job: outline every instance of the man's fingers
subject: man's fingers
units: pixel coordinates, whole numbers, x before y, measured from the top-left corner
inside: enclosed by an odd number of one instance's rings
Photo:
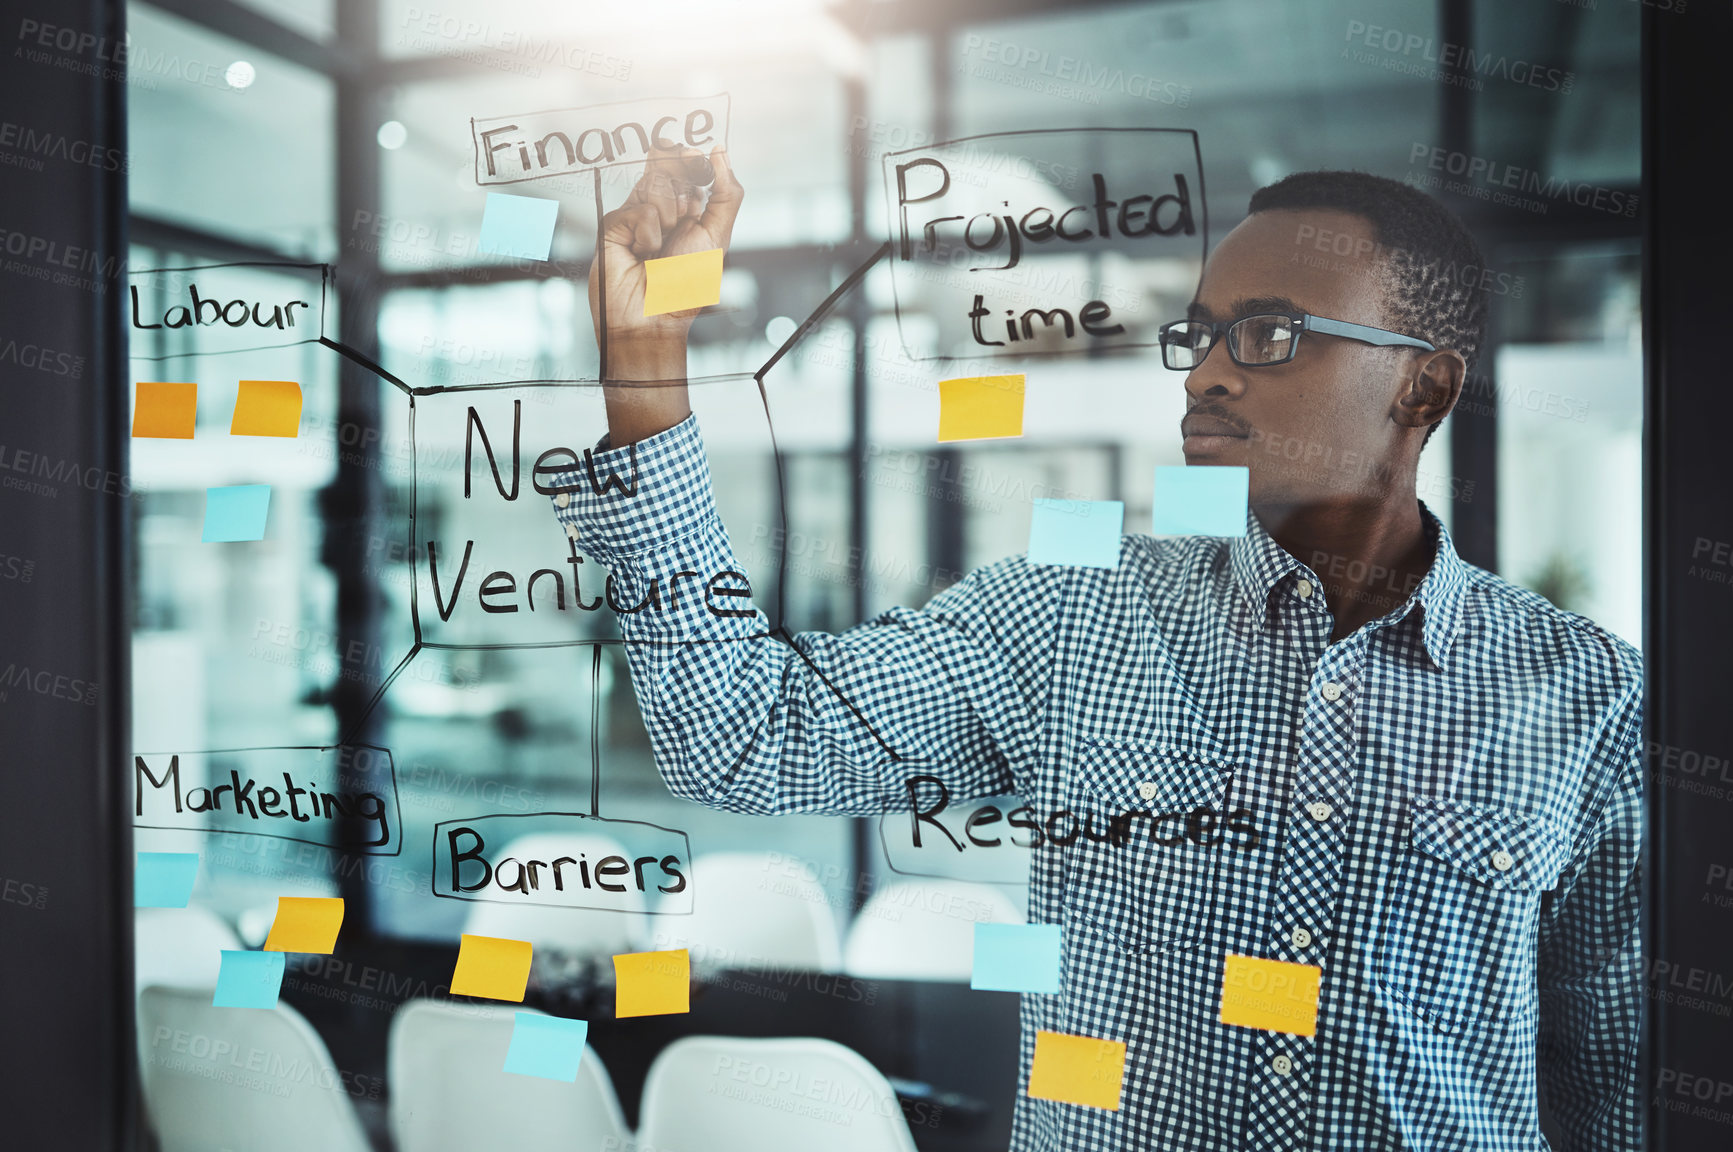
[[[654,258],[660,253],[663,242],[663,231],[658,210],[649,203],[628,201],[624,206],[604,215],[599,235],[602,244],[625,250],[638,260]]]
[[[714,179],[708,202],[700,218],[700,225],[721,247],[726,248],[744,196],[744,189],[734,175],[724,149],[719,144],[709,154],[714,173]]]
[[[645,171],[635,191],[636,198],[656,210],[660,224],[665,229],[671,228],[688,210],[695,190],[686,178],[686,166],[680,147],[654,145],[645,167]],[[688,149],[694,156],[697,150]]]

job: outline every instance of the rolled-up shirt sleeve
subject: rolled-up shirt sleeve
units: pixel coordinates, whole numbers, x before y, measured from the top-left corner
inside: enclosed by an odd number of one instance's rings
[[[747,574],[736,559],[714,501],[707,457],[694,415],[669,429],[621,449],[606,446],[551,480],[557,517],[577,548],[611,572],[606,593],[618,616],[636,696],[659,769],[673,793],[716,808],[751,813],[818,812],[865,815],[910,807],[909,777],[938,776],[953,800],[1007,792],[1032,764],[1050,675],[1052,646],[1032,605],[1057,597],[1063,575],[1016,557],[977,570],[918,610],[896,607],[839,635],[818,632],[772,635],[769,619],[751,602]]]

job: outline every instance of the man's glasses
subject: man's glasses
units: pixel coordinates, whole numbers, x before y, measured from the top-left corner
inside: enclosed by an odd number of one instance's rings
[[[1243,367],[1273,366],[1293,360],[1302,334],[1307,331],[1344,337],[1379,346],[1410,346],[1429,351],[1437,350],[1433,344],[1420,339],[1361,324],[1296,313],[1261,313],[1226,322],[1178,321],[1163,325],[1158,331],[1164,366],[1168,369],[1190,371],[1201,364],[1218,337],[1226,331],[1228,352],[1234,363]]]

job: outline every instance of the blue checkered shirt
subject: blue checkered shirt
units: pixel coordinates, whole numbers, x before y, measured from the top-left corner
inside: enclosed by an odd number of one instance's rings
[[[576,470],[554,479],[580,491],[554,501],[568,537],[612,572],[620,605],[638,605],[658,582],[650,608],[620,617],[637,697],[659,769],[673,793],[724,811],[869,815],[909,808],[908,776],[939,776],[953,800],[1017,793],[1054,835],[1032,851],[1030,921],[1063,925],[1062,990],[1022,996],[1021,1055],[1025,1086],[1039,1029],[1125,1043],[1123,1094],[1116,1110],[1017,1095],[1013,1150],[1542,1150],[1540,1099],[1572,1151],[1639,1149],[1641,726],[1642,670],[1638,652],[1595,625],[1460,559],[1441,523],[1420,506],[1436,551],[1429,573],[1400,607],[1336,643],[1317,573],[1278,547],[1252,515],[1244,538],[1124,536],[1115,569],[1034,565],[1021,555],[981,567],[918,610],[896,607],[843,633],[768,637],[765,616],[720,616],[706,607],[702,580],[738,567],[714,502],[696,418],[636,444],[637,493],[598,495]],[[1320,966],[1315,1035],[1270,1031],[1220,1021],[1227,954]],[[596,474],[629,472],[626,449],[598,451]],[[709,605],[739,610],[749,600],[717,597]]]

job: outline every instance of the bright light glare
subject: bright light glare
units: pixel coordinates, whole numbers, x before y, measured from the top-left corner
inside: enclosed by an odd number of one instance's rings
[[[387,150],[395,150],[401,148],[407,139],[407,129],[402,123],[395,120],[390,120],[381,125],[377,133],[377,141],[379,146]]]
[[[632,53],[651,52],[659,63],[707,58],[713,61],[770,56],[817,57],[833,70],[854,76],[865,68],[864,49],[859,40],[829,13],[826,0],[738,0],[724,5],[711,0],[664,0],[656,6],[656,28],[663,30],[652,42],[645,39],[642,9],[631,5],[605,5],[585,14],[584,33],[588,41],[619,40]]]

